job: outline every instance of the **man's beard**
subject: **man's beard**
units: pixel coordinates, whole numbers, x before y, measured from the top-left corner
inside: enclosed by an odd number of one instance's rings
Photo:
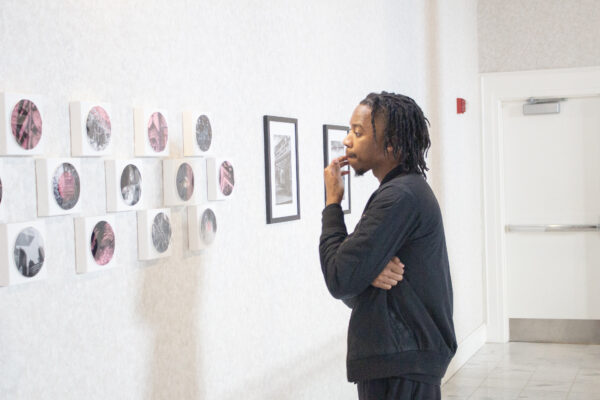
[[[369,170],[362,169],[358,169],[351,166],[355,173],[355,176],[358,177],[363,175]],[[347,153],[348,159],[352,159],[351,158],[355,159],[356,157],[356,155]]]

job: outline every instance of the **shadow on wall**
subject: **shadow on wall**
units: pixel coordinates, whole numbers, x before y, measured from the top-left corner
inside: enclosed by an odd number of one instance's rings
[[[430,170],[428,174],[428,180],[438,199],[441,206],[443,203],[443,197],[441,179],[442,152],[441,147],[442,116],[441,111],[441,93],[440,89],[441,81],[441,67],[439,39],[439,9],[438,0],[433,0],[424,2],[424,25],[425,29],[424,33],[425,41],[425,72],[426,103],[421,105],[423,110],[431,125],[430,130],[430,137],[432,145],[428,154],[428,158],[427,163]]]
[[[314,398],[316,392],[320,396],[327,396],[327,386],[333,386],[332,393],[339,393],[339,387],[344,384],[351,385],[346,381],[345,370],[345,347],[346,339],[345,335],[330,340],[309,352],[304,353],[300,356],[285,364],[273,369],[272,373],[263,375],[255,380],[245,382],[231,394],[227,396],[225,400],[253,400],[276,399],[280,400],[306,398]],[[331,369],[343,371],[340,375],[339,381],[331,382]],[[357,390],[350,387],[349,392]],[[345,344],[340,346],[340,342]]]
[[[146,262],[142,268],[146,269],[139,298],[138,313],[149,329],[153,348],[149,350],[151,357],[148,361],[149,367],[147,378],[146,392],[143,398],[152,399],[199,399],[205,397],[198,384],[202,373],[201,369],[202,361],[196,357],[201,353],[198,349],[199,331],[196,319],[199,311],[199,299],[198,292],[203,276],[203,257],[197,256],[191,257],[187,249],[187,234],[182,238],[172,238],[172,243],[181,243],[181,248],[174,248],[171,257],[165,259]],[[187,227],[182,225],[182,213],[172,213],[172,226],[179,228],[174,230],[187,232]],[[170,263],[173,258],[181,261],[177,263]]]

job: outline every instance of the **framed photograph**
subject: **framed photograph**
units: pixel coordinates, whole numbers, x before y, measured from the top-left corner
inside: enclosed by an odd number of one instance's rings
[[[80,170],[80,163],[79,159],[73,158],[50,158],[46,159],[36,159],[37,202],[38,210],[38,216],[50,216],[70,214],[76,214],[80,212],[81,206],[80,197],[82,186],[81,178],[78,171]]]
[[[333,159],[345,155],[345,148],[343,141],[349,130],[349,128],[345,126],[331,125],[323,125],[323,135],[324,157],[324,166],[327,167]],[[345,190],[344,192],[344,196],[341,203],[342,209],[345,214],[349,214],[351,211],[351,197],[350,174],[343,176]],[[348,166],[343,169],[349,171],[350,166]]]
[[[205,156],[211,153],[210,152],[213,137],[211,123],[208,116],[200,111],[196,110],[194,111],[186,111],[182,113],[183,123],[184,145],[184,156]]]
[[[300,219],[300,208],[298,166],[298,150],[297,119],[271,116],[264,116],[265,173],[266,191],[267,224],[276,223]]]
[[[45,224],[42,220],[32,221],[33,222],[5,224],[0,225],[0,286],[7,286],[29,282],[44,279],[47,275],[47,269],[45,263],[45,247],[44,240],[46,232],[45,229]]]
[[[114,216],[103,216],[101,217],[79,217],[74,219],[76,246],[76,271],[80,274],[97,271],[105,270],[116,266],[116,241]]]
[[[98,157],[112,154],[114,140],[112,140],[111,105],[106,103],[99,103],[79,101],[70,103],[71,156],[76,157]]]
[[[0,93],[0,155],[21,156],[38,155],[43,153],[44,141],[45,135],[43,135],[43,97],[39,95],[30,95],[11,93]]]
[[[147,108],[136,108],[134,111],[134,134],[135,138],[134,145],[136,157],[165,157],[169,155],[169,133],[168,114],[166,110]]]
[[[138,258],[141,260],[151,260],[170,256],[172,251],[172,231],[171,214],[169,208],[164,208],[160,209],[153,209],[137,211],[138,237]]]
[[[144,204],[144,173],[143,164],[140,159],[121,159],[117,160],[105,160],[106,205],[108,212],[116,212],[142,209]]]
[[[232,196],[235,184],[235,179],[233,163],[231,159],[227,158],[218,158],[210,157],[206,159],[207,189],[207,194],[208,200],[224,200]]]
[[[182,159],[167,159],[163,160],[163,184],[164,204],[167,206],[175,206],[197,204],[201,202],[203,194],[206,190],[206,183],[205,160],[196,158],[186,158]]]
[[[217,224],[216,215],[213,209],[205,206],[193,206],[188,208],[188,226],[189,248],[193,251],[203,250],[211,246],[215,239],[217,231]]]

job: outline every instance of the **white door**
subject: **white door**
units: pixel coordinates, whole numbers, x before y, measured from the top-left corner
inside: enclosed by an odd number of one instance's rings
[[[507,318],[550,319],[600,319],[600,231],[591,230],[600,222],[600,96],[569,98],[560,104],[560,114],[538,115],[523,115],[522,109],[525,99],[502,102],[501,112],[503,158],[502,165],[504,191],[505,223],[511,226],[505,234],[506,295]],[[549,229],[558,231],[542,231],[546,225],[559,225]]]

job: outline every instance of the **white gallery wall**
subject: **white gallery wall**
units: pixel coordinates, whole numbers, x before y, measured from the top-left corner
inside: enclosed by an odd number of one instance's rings
[[[155,261],[137,261],[136,212],[115,213],[117,268],[85,275],[76,275],[73,216],[45,217],[47,280],[0,289],[0,398],[21,399],[89,398],[284,399],[356,399],[355,386],[345,382],[345,342],[349,309],[329,296],[322,279],[317,252],[323,196],[322,124],[346,124],[355,105],[370,91],[390,90],[410,95],[420,103],[432,122],[431,181],[443,209],[455,290],[455,322],[459,343],[466,342],[483,323],[479,90],[477,71],[477,1],[452,2],[384,1],[269,2],[265,1],[62,1],[4,0],[0,9],[0,92],[37,93],[45,96],[44,131],[47,140],[44,157],[70,157],[69,101],[84,100],[111,102],[115,158],[133,158],[133,108],[148,105],[169,110],[170,158],[183,157],[181,112],[192,106],[205,111],[212,121],[213,154],[233,159],[236,185],[231,199],[210,203],[217,215],[218,235],[212,247],[201,252],[188,251],[187,208],[171,207],[173,256]],[[262,115],[298,118],[301,220],[273,225],[266,225]],[[3,222],[36,221],[35,174],[33,158],[1,157]],[[104,160],[81,159],[82,216],[106,215]],[[162,207],[162,167],[159,159],[143,159],[147,209]],[[370,175],[352,180],[352,213],[346,219],[351,230],[377,181]],[[467,114],[455,114],[455,97],[467,98]]]
[[[477,61],[477,17],[476,2],[463,0],[450,2],[441,1],[427,2],[427,20],[437,22],[429,25],[429,51],[428,75],[425,83],[429,89],[427,106],[431,117],[432,147],[430,154],[431,182],[442,208],[452,273],[454,296],[454,317],[456,333],[460,352],[455,361],[464,360],[485,340],[485,309],[483,287],[484,280],[483,267],[483,240],[481,176],[480,92]],[[463,114],[457,115],[456,98],[465,98],[467,111]]]

